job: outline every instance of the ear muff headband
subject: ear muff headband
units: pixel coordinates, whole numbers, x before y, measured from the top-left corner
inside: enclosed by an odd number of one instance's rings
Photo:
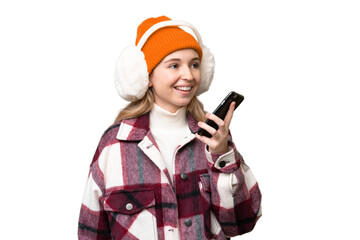
[[[199,33],[194,26],[189,23],[184,21],[174,20],[169,20],[167,21],[163,21],[156,24],[155,24],[146,31],[138,42],[137,47],[141,50],[144,45],[149,37],[156,31],[161,28],[167,27],[170,26],[184,26],[188,27],[193,30],[194,33],[201,48],[203,47],[202,41],[201,37]]]

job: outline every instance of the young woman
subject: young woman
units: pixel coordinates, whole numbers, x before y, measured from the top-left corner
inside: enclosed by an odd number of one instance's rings
[[[234,109],[234,102],[230,107],[225,119],[221,120],[213,114],[205,113],[197,96],[208,90],[213,77],[214,61],[212,54],[202,43],[200,35],[192,25],[181,21],[173,21],[163,16],[156,18],[150,18],[141,23],[137,32],[136,45],[125,49],[118,60],[115,83],[120,96],[131,102],[119,114],[114,124],[106,130],[101,139],[91,165],[80,215],[78,235],[80,239],[159,239],[163,240],[176,239],[224,239],[251,231],[261,214],[261,195],[257,182],[236,148],[229,133],[229,127]],[[205,118],[213,119],[220,127],[216,130],[204,123]],[[212,138],[196,135],[200,126],[212,134]],[[191,28],[196,38],[178,26]]]

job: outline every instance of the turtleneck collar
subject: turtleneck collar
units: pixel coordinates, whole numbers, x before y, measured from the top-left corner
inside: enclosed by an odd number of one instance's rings
[[[177,131],[185,127],[188,127],[187,122],[186,111],[186,107],[183,107],[177,110],[177,112],[173,113],[167,111],[156,104],[154,104],[154,106],[150,113],[150,129],[158,131]]]

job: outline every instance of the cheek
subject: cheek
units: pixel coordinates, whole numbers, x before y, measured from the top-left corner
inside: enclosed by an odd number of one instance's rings
[[[198,85],[199,85],[201,77],[200,71],[199,71],[195,73],[194,76],[195,81],[197,84]]]
[[[157,82],[159,83],[157,83],[160,87],[165,88],[173,87],[173,85],[177,83],[178,79],[177,77],[172,74],[168,74],[166,75],[162,75],[164,76],[160,79],[162,80]]]
[[[157,71],[155,75],[154,73],[150,78],[149,86],[151,86],[158,89],[167,89],[168,92],[170,87],[171,88],[176,84],[180,77],[179,74],[173,71],[169,71],[163,70],[165,71]],[[198,78],[200,82],[200,72]]]

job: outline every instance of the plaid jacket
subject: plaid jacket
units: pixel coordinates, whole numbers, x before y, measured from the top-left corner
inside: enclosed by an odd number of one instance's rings
[[[91,165],[80,214],[78,232],[79,239],[84,240],[127,239],[131,240],[140,239],[148,240],[157,239],[163,240],[180,239],[224,239],[228,236],[238,235],[251,231],[261,214],[261,195],[257,182],[229,137],[231,150],[225,154],[210,154],[206,149],[205,144],[198,140],[193,133],[198,130],[197,122],[192,116],[188,114],[188,124],[192,133],[184,138],[182,143],[178,146],[174,155],[175,163],[174,184],[171,183],[170,176],[154,139],[149,129],[149,114],[133,119],[125,120],[108,128],[102,136]]]

